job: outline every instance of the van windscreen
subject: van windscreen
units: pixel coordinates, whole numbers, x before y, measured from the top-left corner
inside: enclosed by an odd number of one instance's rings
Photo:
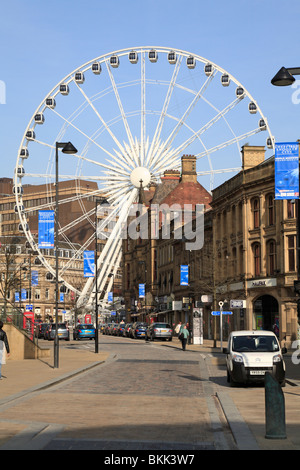
[[[233,336],[232,350],[236,352],[274,352],[279,351],[279,345],[277,340],[275,336],[252,335],[250,336],[244,335],[246,336],[237,335],[239,336]]]

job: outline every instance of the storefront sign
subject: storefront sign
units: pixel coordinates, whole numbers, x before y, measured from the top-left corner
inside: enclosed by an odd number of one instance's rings
[[[264,279],[247,281],[247,286],[248,288],[267,287],[273,287],[277,285],[277,279],[275,278],[271,278],[267,279]]]

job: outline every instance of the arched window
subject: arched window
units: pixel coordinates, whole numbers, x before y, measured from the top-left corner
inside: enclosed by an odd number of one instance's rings
[[[254,243],[252,249],[253,249],[254,265],[254,273],[256,277],[261,275],[261,248],[259,243]]]
[[[252,205],[253,223],[253,228],[259,228],[260,224],[260,203],[259,198],[256,198],[252,200]]]

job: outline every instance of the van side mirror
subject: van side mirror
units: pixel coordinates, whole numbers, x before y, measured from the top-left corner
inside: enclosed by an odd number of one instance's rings
[[[224,354],[228,354],[228,348],[226,347],[227,348],[223,348],[223,352]]]

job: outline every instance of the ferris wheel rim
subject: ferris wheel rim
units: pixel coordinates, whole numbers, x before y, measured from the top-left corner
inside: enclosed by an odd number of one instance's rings
[[[59,88],[60,84],[64,83],[68,84],[74,80],[74,77],[77,72],[85,72],[90,68],[92,64],[98,61],[102,64],[107,62],[112,55],[117,55],[121,58],[133,50],[145,54],[150,51],[155,50],[159,53],[168,54],[171,50],[185,58],[192,56],[203,64],[211,64],[214,69],[223,74],[227,74],[234,83],[244,89],[245,96],[256,105],[258,113],[265,121],[266,129],[269,135],[272,139],[272,145],[274,150],[274,140],[267,120],[257,102],[245,87],[229,72],[212,61],[194,53],[171,47],[157,46],[137,46],[135,47],[125,48],[109,52],[96,57],[77,67],[56,84],[41,102],[33,114],[25,131],[18,151],[17,166],[19,163],[21,150],[28,147],[30,141],[26,139],[27,132],[32,129],[33,131],[37,125],[37,124],[34,120],[35,115],[45,110],[46,108],[45,102],[48,97],[55,97],[59,92]],[[14,183],[17,187],[18,181],[23,181],[17,178],[19,177],[15,171]],[[23,219],[21,216],[20,210],[18,206],[19,217],[24,229]],[[19,206],[19,196],[16,191],[16,203]],[[64,282],[68,287],[74,289],[74,287],[68,284],[65,280]],[[49,271],[53,270],[49,264]],[[237,146],[239,141],[237,140]]]

